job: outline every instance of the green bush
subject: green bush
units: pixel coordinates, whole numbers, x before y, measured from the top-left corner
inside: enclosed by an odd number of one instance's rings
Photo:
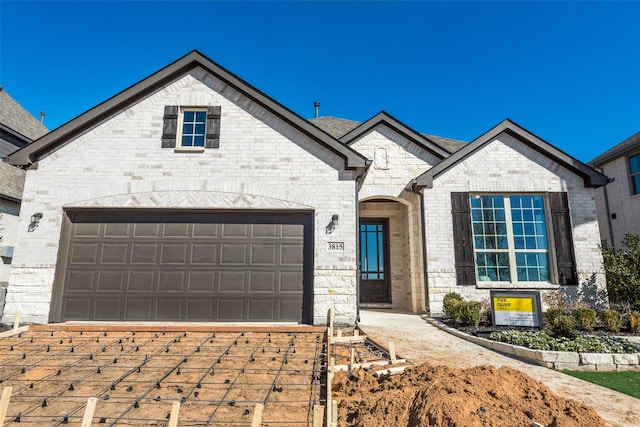
[[[511,331],[495,332],[491,333],[489,339],[515,345],[519,345],[533,349],[557,351],[564,351],[598,353],[638,353],[638,349],[626,339],[601,335],[585,337],[578,336],[573,339],[569,339],[564,337],[552,337],[542,331],[533,332],[531,331],[521,331],[509,330]]]
[[[460,310],[459,317],[461,322],[476,327],[480,324],[481,311],[481,303],[476,301],[468,302],[464,301],[459,302]]]
[[[573,317],[568,315],[563,315],[556,317],[551,327],[552,334],[556,337],[575,338],[577,335],[575,324]]]
[[[621,320],[619,312],[615,310],[605,309],[600,314],[600,318],[604,327],[606,331],[613,332],[619,332],[621,325]]]
[[[577,329],[582,331],[586,331],[590,332],[594,329],[597,317],[596,311],[590,308],[582,307],[578,307],[573,310],[572,313],[575,323]]]
[[[555,307],[553,308],[549,308],[546,312],[545,314],[548,321],[550,325],[553,325],[557,317],[561,316],[566,314],[564,309],[562,308]]]
[[[629,327],[632,333],[639,333],[640,331],[640,312],[635,311],[630,313],[629,318]]]
[[[446,294],[443,300],[443,308],[445,316],[453,320],[457,320],[459,317],[459,312],[460,310],[459,303],[463,301],[462,297],[458,293],[453,292]]]
[[[627,233],[622,241],[626,249],[602,248],[607,283],[607,287],[610,303],[629,303],[633,310],[640,311],[640,236]]]

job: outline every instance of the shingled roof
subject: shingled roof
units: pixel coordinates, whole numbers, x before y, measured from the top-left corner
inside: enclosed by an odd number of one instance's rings
[[[0,197],[3,197],[11,199],[18,202],[22,196],[26,171],[17,167],[10,165],[9,163],[0,161]]]
[[[10,129],[32,141],[48,133],[48,129],[39,121],[19,104],[0,86],[0,125]]]
[[[310,119],[310,122],[332,136],[338,139],[350,132],[361,124],[362,122],[355,121],[329,116],[324,116],[316,118]],[[467,145],[466,142],[448,138],[426,134],[422,134],[426,137],[444,148],[451,153],[455,152]]]
[[[599,167],[608,162],[615,159],[626,155],[631,154],[635,151],[640,150],[640,132],[638,132],[600,155],[588,163],[594,166]]]

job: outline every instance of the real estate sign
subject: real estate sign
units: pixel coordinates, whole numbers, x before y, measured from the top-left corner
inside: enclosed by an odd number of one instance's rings
[[[541,327],[541,322],[542,316],[539,292],[491,291],[490,296],[491,300],[493,325],[500,326],[518,326]]]

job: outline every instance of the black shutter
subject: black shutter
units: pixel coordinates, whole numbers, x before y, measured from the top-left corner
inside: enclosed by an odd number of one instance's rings
[[[210,106],[207,110],[206,137],[205,148],[219,148],[220,128],[221,106]]]
[[[558,272],[559,285],[577,285],[578,283],[571,224],[567,193],[565,192],[552,192],[548,194],[550,206],[555,247],[556,261]]]
[[[178,106],[172,105],[168,106],[165,106],[164,110],[163,123],[162,148],[175,148],[176,146],[177,129],[178,117]]]
[[[474,253],[472,238],[470,206],[469,193],[465,192],[451,192],[454,243],[455,261],[455,265],[457,281],[457,285],[476,285]]]

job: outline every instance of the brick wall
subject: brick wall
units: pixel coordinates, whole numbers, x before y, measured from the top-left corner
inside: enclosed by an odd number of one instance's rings
[[[577,268],[582,286],[562,289],[575,297],[596,300],[605,287],[605,281],[601,255],[599,249],[599,230],[595,210],[594,189],[585,188],[582,179],[553,162],[543,155],[505,134],[501,134],[493,141],[437,178],[432,189],[424,189],[430,308],[432,313],[441,313],[443,296],[449,292],[457,292],[469,299],[480,300],[489,296],[489,289],[478,289],[474,286],[456,286],[450,192],[520,193],[527,192],[541,193],[560,191],[568,191]],[[551,283],[542,289],[557,290],[558,286]],[[505,284],[501,288],[512,286],[516,290],[515,285]]]
[[[603,168],[603,173],[610,178],[615,178],[615,182],[609,183],[606,187],[606,192],[608,200],[610,215],[615,215],[615,219],[609,217],[613,241],[610,235],[605,202],[605,187],[597,189],[597,197],[598,219],[601,227],[600,232],[602,240],[607,240],[608,244],[621,248],[621,241],[624,237],[625,233],[629,232],[633,234],[640,235],[640,195],[632,195],[632,189],[629,177],[628,157],[621,157],[606,164]]]
[[[313,210],[315,221],[314,253],[315,297],[314,319],[316,323],[325,323],[327,306],[336,304],[336,322],[353,323],[356,315],[355,205],[355,185],[353,172],[344,171],[344,160],[307,137],[214,77],[198,69],[188,74],[41,159],[37,167],[27,172],[21,218],[24,224],[33,212],[43,212],[40,227],[29,234],[24,226],[20,228],[5,313],[9,315],[21,310],[24,322],[47,322],[53,287],[64,207],[192,208],[283,209],[293,208]],[[207,149],[204,153],[180,153],[160,146],[164,105],[204,106],[221,105],[220,149]],[[341,221],[332,234],[325,234],[325,227],[335,213]],[[327,252],[327,241],[344,242],[344,252]]]

